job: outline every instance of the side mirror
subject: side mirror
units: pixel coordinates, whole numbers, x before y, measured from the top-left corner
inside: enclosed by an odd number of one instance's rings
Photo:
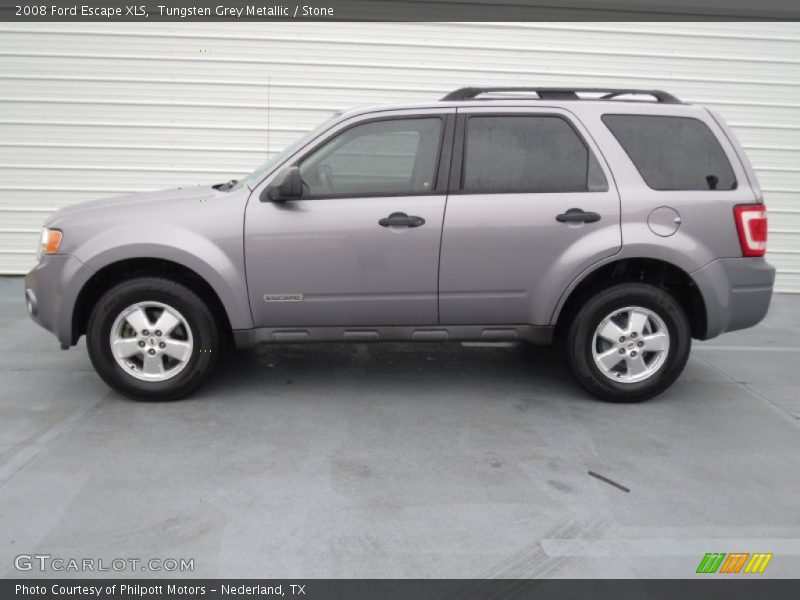
[[[261,201],[284,202],[290,200],[302,198],[302,180],[299,168],[295,166],[286,168],[279,172],[261,195]]]

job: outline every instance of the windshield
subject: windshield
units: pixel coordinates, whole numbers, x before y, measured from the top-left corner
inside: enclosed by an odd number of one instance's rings
[[[294,152],[308,140],[312,138],[317,134],[328,127],[332,121],[336,119],[341,113],[337,112],[324,121],[310,132],[303,135],[280,152],[258,167],[246,176],[238,181],[229,190],[236,190],[240,189],[246,185],[249,186],[257,184],[265,173]]]

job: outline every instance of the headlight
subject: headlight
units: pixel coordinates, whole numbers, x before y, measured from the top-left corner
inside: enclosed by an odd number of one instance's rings
[[[36,255],[37,261],[40,261],[45,254],[57,254],[63,235],[60,230],[43,227],[40,242]]]

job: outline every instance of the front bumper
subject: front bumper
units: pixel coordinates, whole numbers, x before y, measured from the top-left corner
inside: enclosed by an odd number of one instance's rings
[[[709,339],[726,332],[747,328],[753,326],[762,320],[766,314],[771,300],[776,270],[764,258],[726,258],[715,260],[691,275],[705,300],[707,323],[706,332],[702,339]]]
[[[41,262],[25,276],[25,298],[30,316],[38,324],[55,335],[63,347],[73,346],[77,340],[73,333],[73,315],[79,292],[94,273],[74,256],[56,254],[44,256]]]

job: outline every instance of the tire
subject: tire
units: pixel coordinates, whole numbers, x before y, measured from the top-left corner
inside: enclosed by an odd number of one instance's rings
[[[142,277],[118,284],[103,295],[92,309],[87,328],[87,348],[92,364],[100,376],[111,388],[132,399],[148,401],[176,400],[187,396],[200,387],[210,375],[218,359],[223,340],[219,325],[207,304],[193,291],[180,283],[167,279],[152,277]],[[166,331],[155,328],[160,322]]]
[[[626,403],[639,402],[660,394],[673,383],[685,367],[691,347],[691,330],[683,309],[671,295],[658,287],[641,283],[623,283],[601,290],[589,298],[574,315],[567,332],[565,347],[570,368],[580,384],[593,395],[604,401]]]

